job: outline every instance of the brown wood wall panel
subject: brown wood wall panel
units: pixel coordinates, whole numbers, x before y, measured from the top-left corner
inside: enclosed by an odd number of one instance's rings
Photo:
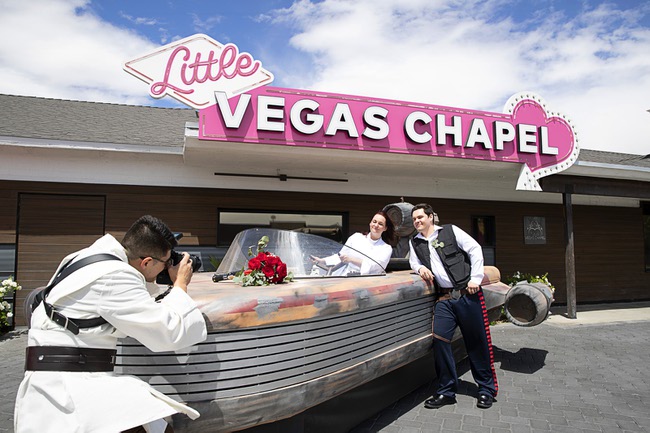
[[[25,325],[23,304],[25,299],[33,289],[45,285],[49,280],[63,257],[88,245],[104,234],[104,226],[105,200],[103,196],[30,193],[20,193],[19,198],[19,207],[16,278],[23,288],[16,297],[16,324]]]
[[[340,195],[324,194],[308,194],[317,197],[305,201],[305,194],[299,193],[243,191],[225,190],[182,190],[169,190],[163,201],[160,196],[152,196],[149,192],[145,198],[140,192],[122,192],[109,196],[107,202],[107,231],[112,232],[110,228],[122,225],[125,220],[133,221],[143,214],[141,210],[146,208],[148,212],[162,219],[175,231],[182,231],[184,235],[181,245],[201,244],[214,246],[217,242],[217,215],[219,209],[247,209],[277,211],[321,211],[346,213],[350,213],[350,231],[367,231],[369,222],[375,211],[380,209],[386,204],[396,200],[378,197],[367,200],[349,199],[342,200]]]
[[[219,209],[249,209],[273,211],[322,211],[346,213],[349,218],[349,233],[368,230],[368,223],[375,211],[390,203],[399,202],[399,197],[260,191],[122,186],[116,185],[50,184],[11,181],[0,183],[0,226],[11,234],[15,230],[16,192],[86,195],[102,195],[106,197],[105,230],[120,239],[133,221],[144,214],[152,214],[164,220],[172,230],[185,233],[180,245],[217,245],[217,216]],[[566,303],[564,259],[564,223],[562,205],[444,199],[404,196],[409,203],[429,202],[439,215],[442,223],[453,223],[471,233],[471,216],[490,215],[496,218],[496,254],[497,264],[504,278],[518,270],[540,275],[546,273],[557,289],[555,296],[557,302]],[[578,302],[650,299],[650,274],[643,273],[643,248],[641,211],[637,208],[618,208],[574,206]],[[546,245],[525,245],[523,234],[523,216],[544,216],[546,221],[547,241]],[[603,237],[606,230],[613,231],[610,235],[620,245],[607,247]]]
[[[637,208],[574,207],[575,220],[580,224],[575,224],[576,266],[578,292],[577,296],[578,302],[596,302],[602,299],[612,301],[632,299],[647,299],[650,288],[650,274],[644,272],[644,262],[642,212]]]
[[[564,297],[560,292],[565,290],[564,261],[564,235],[562,210],[560,206],[552,205],[519,203],[418,198],[410,200],[414,204],[419,200],[430,203],[438,214],[442,224],[452,223],[471,234],[471,216],[495,216],[496,232],[496,254],[497,266],[500,270],[503,278],[511,275],[518,271],[540,275],[548,272],[550,281],[557,287],[561,288],[556,298]],[[547,245],[524,245],[523,220],[524,216],[544,216],[546,220],[547,236]]]
[[[17,194],[15,190],[3,189],[0,185],[0,243],[9,244],[15,243],[16,232],[17,206]],[[1,186],[4,182],[0,182]]]

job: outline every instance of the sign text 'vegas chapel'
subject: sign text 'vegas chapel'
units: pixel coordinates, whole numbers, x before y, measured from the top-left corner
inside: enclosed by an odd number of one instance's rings
[[[516,189],[539,190],[538,178],[567,169],[576,161],[579,151],[574,131],[568,121],[560,113],[548,113],[541,98],[531,93],[522,92],[511,97],[506,104],[505,113],[499,113],[329,93],[270,87],[273,75],[248,53],[241,53],[234,44],[222,45],[205,35],[196,35],[175,42],[125,64],[125,70],[148,83],[151,96],[157,98],[168,95],[199,110],[199,139],[224,141],[400,153],[511,162],[523,164]]]

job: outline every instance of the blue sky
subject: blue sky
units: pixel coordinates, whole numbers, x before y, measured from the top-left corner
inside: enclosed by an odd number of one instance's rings
[[[141,105],[180,106],[170,99],[156,100],[149,97],[147,86],[122,70],[123,63],[162,45],[201,32],[221,42],[232,42],[258,59],[275,75],[274,86],[308,89],[501,112],[509,97],[521,91],[532,91],[542,96],[551,110],[561,112],[572,120],[583,148],[641,154],[650,154],[650,61],[650,1],[502,0],[211,0],[165,1],[129,0],[0,0],[0,93]]]

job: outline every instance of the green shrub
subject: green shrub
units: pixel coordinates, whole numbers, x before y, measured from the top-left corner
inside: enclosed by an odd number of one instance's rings
[[[521,273],[520,271],[516,271],[513,275],[505,278],[504,282],[512,287],[517,283],[521,281],[526,281],[530,283],[534,283],[539,282],[546,284],[551,290],[553,292],[555,291],[555,287],[552,285],[548,279],[548,273],[546,273],[541,276],[537,275],[533,275],[529,273]]]
[[[10,319],[12,318],[13,314],[11,310],[11,304],[4,300],[5,296],[12,294],[21,289],[21,286],[14,281],[12,276],[2,281],[0,285],[0,330],[7,329],[10,325]]]

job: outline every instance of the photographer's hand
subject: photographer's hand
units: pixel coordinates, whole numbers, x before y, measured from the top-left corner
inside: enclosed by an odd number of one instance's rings
[[[168,269],[171,278],[174,283],[174,287],[178,287],[187,292],[187,287],[191,280],[193,274],[192,267],[192,263],[187,252],[183,252],[183,258],[179,264]]]

